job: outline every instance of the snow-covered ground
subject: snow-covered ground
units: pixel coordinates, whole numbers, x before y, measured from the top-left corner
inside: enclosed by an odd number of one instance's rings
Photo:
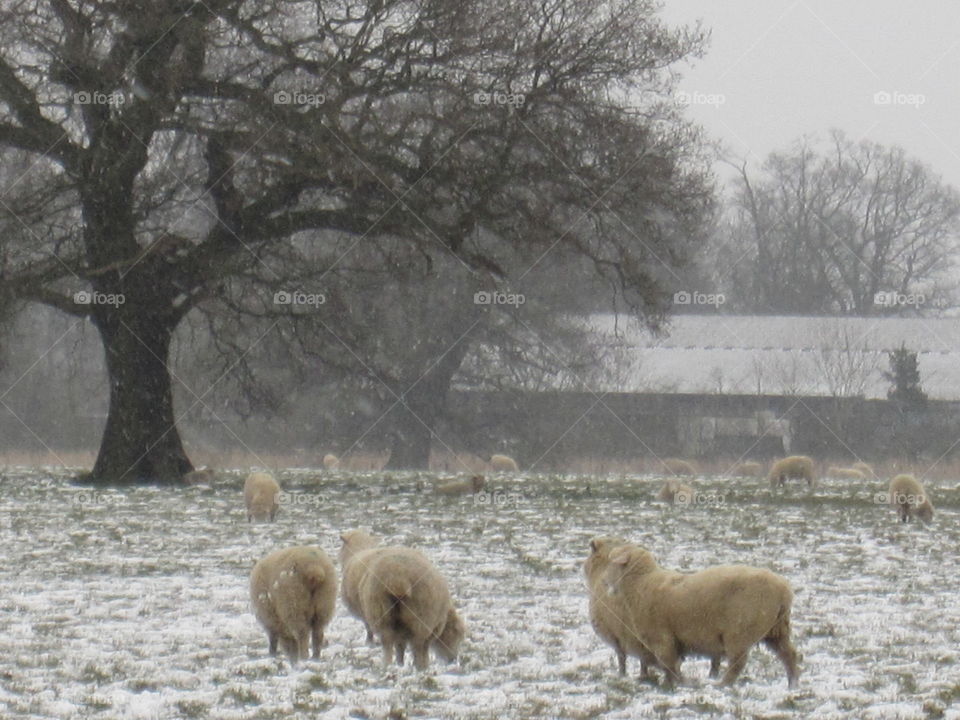
[[[652,501],[661,482],[653,477],[584,478],[547,476],[493,478],[494,495],[443,500],[424,490],[435,478],[419,474],[357,475],[304,471],[280,473],[290,497],[274,524],[248,525],[242,507],[240,474],[222,476],[212,487],[92,491],[70,485],[65,473],[12,469],[1,473],[0,528],[0,717],[38,718],[690,718],[960,718],[960,596],[957,585],[960,493],[951,486],[930,488],[938,511],[932,527],[896,524],[893,511],[874,501],[879,485],[827,483],[811,495],[798,484],[773,497],[760,480],[697,480],[714,502],[673,509]],[[754,650],[739,684],[727,690],[707,681],[707,660],[688,658],[683,669],[690,683],[672,692],[637,680],[637,662],[631,659],[628,677],[617,676],[612,651],[596,638],[589,624],[581,566],[591,536],[620,534],[650,547],[665,566],[684,570],[730,562],[764,565],[790,578],[796,593],[793,618],[796,645],[803,656],[800,689],[788,691],[782,667],[762,646]],[[448,579],[469,631],[457,666],[433,662],[428,672],[382,667],[380,649],[366,644],[361,624],[338,606],[321,659],[295,667],[268,656],[266,638],[249,609],[247,578],[254,561],[276,547],[302,543],[319,544],[335,557],[341,531],[359,526],[426,551]]]

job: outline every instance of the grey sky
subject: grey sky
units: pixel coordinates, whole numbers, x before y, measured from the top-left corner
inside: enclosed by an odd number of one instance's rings
[[[908,3],[896,0],[665,0],[664,17],[671,25],[701,20],[714,32],[707,56],[685,69],[678,89],[693,98],[688,114],[737,155],[750,155],[751,164],[757,163],[772,150],[784,148],[803,133],[824,136],[832,126],[843,130],[854,140],[864,138],[905,148],[909,156],[922,160],[950,184],[960,187],[960,1],[924,0]],[[887,92],[889,104],[876,104],[875,93]],[[722,178],[730,174],[718,167]]]

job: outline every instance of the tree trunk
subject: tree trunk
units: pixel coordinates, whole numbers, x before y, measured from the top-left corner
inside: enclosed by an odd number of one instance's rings
[[[134,311],[122,312],[122,308],[101,310],[94,315],[104,346],[110,385],[110,399],[108,416],[97,460],[92,473],[84,478],[89,483],[107,485],[142,484],[179,484],[192,466],[184,451],[174,417],[171,377],[167,364],[172,330],[164,321],[149,313]]]

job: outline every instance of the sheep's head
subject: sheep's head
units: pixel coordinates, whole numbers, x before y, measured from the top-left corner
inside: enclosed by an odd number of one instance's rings
[[[345,532],[340,536],[343,543],[340,549],[339,555],[341,564],[345,564],[352,556],[361,551],[377,545],[377,540],[367,532],[358,529]]]
[[[615,548],[609,555],[609,565],[603,577],[603,581],[609,595],[615,595],[622,591],[622,582],[626,575],[631,574],[638,576],[646,574],[658,568],[656,560],[652,553],[638,546],[630,544]]]
[[[932,504],[926,498],[922,503],[917,506],[916,511],[917,516],[925,523],[931,523],[934,512]]]
[[[465,635],[466,630],[464,622],[459,616],[454,608],[451,607],[448,612],[446,621],[443,629],[440,634],[433,643],[436,650],[441,657],[448,662],[452,662],[456,659],[460,645]]]
[[[628,544],[625,539],[617,537],[595,537],[590,542],[591,553],[584,563],[584,572],[590,583],[592,583],[598,574],[604,571],[609,563],[609,558],[611,551],[615,548]]]
[[[480,492],[483,488],[485,484],[485,479],[483,475],[475,475],[470,478],[471,487],[474,493]]]

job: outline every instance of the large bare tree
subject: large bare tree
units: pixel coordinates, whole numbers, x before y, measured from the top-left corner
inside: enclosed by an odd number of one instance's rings
[[[91,319],[104,344],[111,396],[101,448],[89,480],[99,483],[176,482],[190,466],[176,427],[168,360],[172,334],[192,309],[216,310],[262,317],[297,314],[294,305],[272,302],[273,293],[321,282],[358,246],[388,248],[399,241],[429,260],[439,254],[452,255],[494,288],[515,269],[499,265],[488,238],[542,254],[560,246],[589,259],[596,271],[616,286],[624,303],[654,323],[663,311],[662,269],[681,261],[710,203],[711,189],[700,154],[701,140],[670,102],[674,64],[703,49],[700,29],[670,29],[660,24],[655,3],[642,0],[516,0],[465,5],[454,0],[340,1],[39,0],[28,4],[9,1],[0,4],[0,151],[4,163],[21,163],[25,169],[4,184],[3,294]],[[334,282],[322,312],[338,307]]]

